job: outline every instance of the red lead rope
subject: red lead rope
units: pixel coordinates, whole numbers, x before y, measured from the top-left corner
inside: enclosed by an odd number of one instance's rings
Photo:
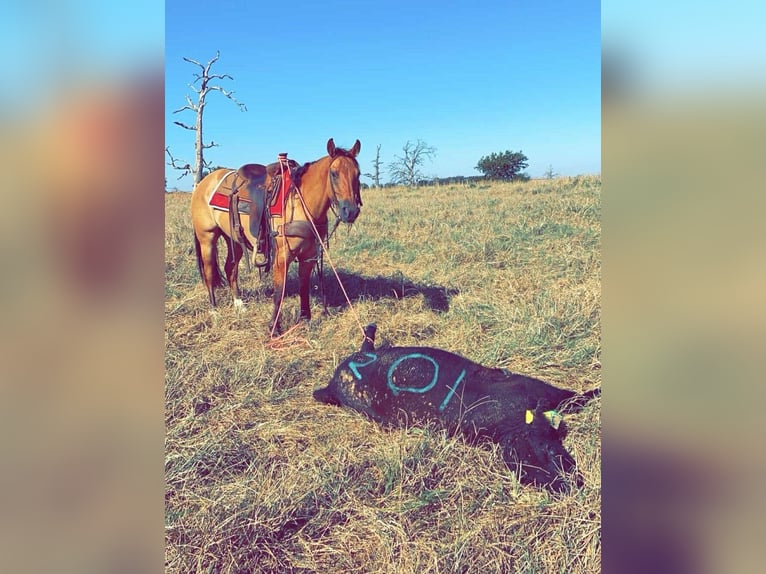
[[[318,230],[315,225],[313,218],[304,201],[300,190],[296,185],[296,192],[299,199],[315,234],[315,236],[320,244],[324,255],[326,255],[331,268],[336,277],[337,281],[362,334],[363,338],[366,337],[365,331],[357,313],[352,304],[345,288],[333,263],[326,245],[322,239]],[[280,302],[271,332],[271,336],[273,339],[274,327],[281,312],[282,302],[284,301],[285,287],[287,280],[287,266],[285,266],[285,275],[283,283],[283,288]]]

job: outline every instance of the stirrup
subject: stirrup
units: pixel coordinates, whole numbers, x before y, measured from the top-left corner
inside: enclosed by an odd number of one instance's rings
[[[256,267],[263,268],[268,266],[268,257],[263,253],[254,249],[252,256],[252,264]]]

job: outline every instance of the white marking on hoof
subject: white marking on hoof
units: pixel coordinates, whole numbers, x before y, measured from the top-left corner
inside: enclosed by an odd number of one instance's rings
[[[244,311],[245,307],[245,305],[242,299],[238,298],[235,298],[233,304],[234,302],[234,306],[237,311]]]

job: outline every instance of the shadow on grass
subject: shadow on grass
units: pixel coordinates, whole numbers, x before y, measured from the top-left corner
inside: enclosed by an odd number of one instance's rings
[[[423,295],[426,306],[432,311],[440,313],[448,311],[451,297],[457,294],[459,290],[438,285],[419,284],[409,280],[401,273],[391,277],[377,276],[367,277],[342,270],[338,270],[338,277],[352,303],[361,300],[401,299]],[[326,268],[324,274],[324,289],[327,307],[342,307],[347,305],[346,299],[332,270]],[[314,279],[317,284],[319,279]]]
[[[430,284],[419,284],[409,280],[400,273],[391,277],[377,276],[364,276],[339,269],[338,276],[352,303],[362,300],[371,300],[376,301],[384,299],[398,300],[408,297],[414,297],[423,294],[426,307],[435,312],[440,313],[448,311],[450,299],[460,291],[456,289]],[[344,307],[348,304],[334,273],[327,265],[323,273],[325,301],[328,308]],[[249,277],[239,282],[246,299],[255,298],[263,295],[271,297],[273,292],[271,275],[264,275],[259,285],[258,274],[254,273],[254,280],[259,287],[255,290],[242,287],[250,282]],[[286,297],[297,297],[299,288],[297,276],[294,272],[289,274],[286,289]],[[312,299],[321,303],[322,299],[319,277],[315,271],[311,279],[311,289]]]

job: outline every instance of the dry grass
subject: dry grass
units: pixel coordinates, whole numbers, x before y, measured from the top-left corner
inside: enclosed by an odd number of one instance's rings
[[[363,213],[352,229],[340,228],[331,241],[330,254],[354,303],[351,313],[326,263],[325,271],[330,313],[322,317],[319,300],[313,300],[314,321],[290,332],[278,345],[266,340],[271,302],[257,273],[240,275],[247,310],[237,313],[222,290],[218,315],[211,315],[192,253],[187,194],[166,194],[166,567],[169,573],[208,572],[357,572],[361,573],[546,572],[600,572],[600,400],[592,401],[583,412],[566,418],[571,432],[565,443],[577,460],[587,482],[582,490],[558,498],[535,488],[520,486],[503,464],[499,449],[492,445],[472,446],[431,429],[386,430],[352,412],[315,403],[310,391],[326,384],[339,360],[358,348],[362,338],[357,321],[378,323],[378,343],[439,346],[487,365],[505,367],[580,391],[600,384],[600,178],[582,177],[522,183],[365,191]],[[297,283],[291,279],[283,324],[289,327],[298,316]]]

